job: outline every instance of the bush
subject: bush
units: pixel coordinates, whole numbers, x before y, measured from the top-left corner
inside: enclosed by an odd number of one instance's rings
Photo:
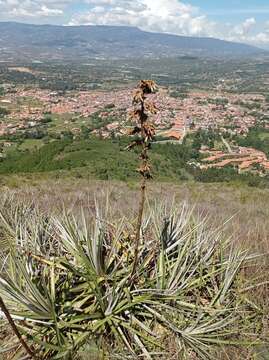
[[[249,258],[245,252],[233,247],[218,229],[209,227],[207,222],[194,215],[192,211],[183,206],[172,211],[159,204],[148,211],[149,215],[145,217],[142,230],[143,238],[139,247],[139,259],[136,275],[131,275],[134,256],[134,246],[132,238],[134,231],[132,219],[120,219],[115,223],[103,217],[97,208],[93,214],[76,216],[65,213],[57,218],[42,215],[33,207],[17,205],[12,200],[3,203],[0,226],[2,255],[5,259],[0,280],[0,293],[20,331],[24,334],[28,344],[39,359],[79,359],[82,354],[96,353],[105,358],[133,358],[158,359],[169,356],[169,347],[178,358],[216,359],[216,347],[228,344],[239,344],[252,338],[250,328],[254,321],[254,306],[240,290],[241,285],[240,270]],[[26,355],[16,339],[10,336],[5,342],[4,350],[10,348],[22,357]]]
[[[52,117],[50,115],[46,115],[41,119],[41,123],[43,124],[47,124],[52,122]]]

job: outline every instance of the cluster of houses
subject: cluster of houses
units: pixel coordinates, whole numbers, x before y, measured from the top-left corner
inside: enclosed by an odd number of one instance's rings
[[[246,171],[253,171],[261,175],[269,173],[269,161],[266,155],[261,151],[248,147],[239,147],[233,147],[232,151],[225,152],[223,151],[205,148],[201,149],[200,152],[206,156],[202,160],[198,165],[200,169],[217,168],[222,168],[226,166],[233,166],[237,168],[239,173]]]
[[[22,89],[18,88],[16,93],[8,93],[0,99],[0,106],[10,105],[11,111],[4,121],[0,119],[0,135],[6,132],[11,133],[38,125],[45,113],[62,115],[67,114],[73,114],[77,118],[86,119],[98,112],[99,119],[111,118],[111,124],[105,124],[99,131],[103,137],[108,137],[112,133],[121,136],[123,128],[128,120],[128,113],[132,108],[132,97],[133,89],[128,88],[111,91],[91,91],[69,92],[65,94],[38,89]],[[188,94],[186,98],[170,96],[169,90],[161,87],[158,92],[150,96],[158,110],[157,114],[152,116],[152,120],[155,125],[159,135],[178,141],[182,140],[187,132],[199,129],[217,128],[221,132],[232,131],[236,133],[244,134],[248,132],[249,128],[255,125],[256,119],[248,108],[244,107],[244,103],[257,103],[261,104],[260,112],[267,112],[265,99],[262,95],[234,94],[220,94],[204,92],[193,92]],[[34,106],[25,105],[23,99],[34,99],[38,105]],[[219,104],[216,100],[224,98],[224,102]]]

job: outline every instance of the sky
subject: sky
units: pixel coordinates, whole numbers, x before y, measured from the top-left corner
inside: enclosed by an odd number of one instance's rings
[[[147,31],[171,33],[179,35],[200,36],[205,36],[252,44],[269,50],[269,0],[151,0],[25,0],[0,0],[0,21],[14,21],[38,24],[83,25],[89,24],[94,25],[122,25],[135,26]]]

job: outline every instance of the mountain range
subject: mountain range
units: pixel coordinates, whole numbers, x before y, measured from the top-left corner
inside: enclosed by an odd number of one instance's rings
[[[211,38],[199,37],[192,37],[180,36],[162,33],[155,33],[143,31],[135,27],[117,26],[67,26],[45,25],[36,25],[11,22],[0,22],[0,61],[12,61],[16,60],[29,61],[64,60],[79,61],[94,58],[117,59],[134,58],[138,57],[155,58],[178,56],[227,57],[244,57],[262,54],[266,52],[253,46]]]

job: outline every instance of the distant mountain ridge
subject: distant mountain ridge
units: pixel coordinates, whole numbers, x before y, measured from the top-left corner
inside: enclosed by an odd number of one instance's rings
[[[83,60],[95,57],[106,58],[119,58],[152,57],[183,56],[189,56],[222,57],[226,56],[235,57],[242,57],[265,53],[266,52],[253,46],[211,38],[190,37],[173,35],[162,33],[154,33],[143,31],[135,27],[117,26],[68,26],[46,25],[35,25],[11,22],[0,22],[0,61],[15,60],[38,60],[42,61],[49,60]]]

